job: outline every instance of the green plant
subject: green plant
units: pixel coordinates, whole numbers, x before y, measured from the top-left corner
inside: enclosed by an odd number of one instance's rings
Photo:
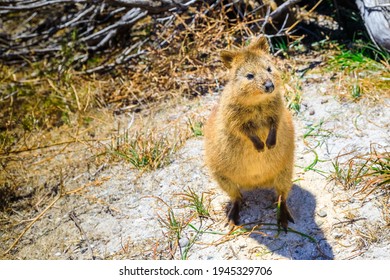
[[[321,147],[324,142],[327,138],[329,138],[332,133],[331,131],[323,128],[324,120],[322,119],[316,124],[311,124],[306,126],[306,131],[303,136],[304,141],[306,145],[308,145],[313,149],[318,148],[316,147]],[[311,146],[312,143],[316,144],[315,145]]]
[[[196,214],[201,218],[205,218],[210,217],[209,211],[208,210],[208,206],[205,205],[204,196],[204,192],[200,197],[199,195],[195,193],[193,189],[189,187],[183,194],[181,194],[188,203],[188,207],[194,210],[195,210]]]
[[[332,71],[343,71],[345,70],[349,72],[356,70],[362,71],[367,70],[373,71],[384,70],[387,62],[387,65],[390,59],[390,55],[380,51],[376,49],[369,45],[359,45],[361,46],[353,49],[348,49],[342,46],[339,52],[335,55],[330,57],[328,64],[328,69]],[[374,53],[372,55],[366,50],[370,50]]]
[[[271,45],[276,47],[274,47],[274,52],[279,53],[281,53],[283,56],[288,58],[289,57],[288,50],[289,52],[289,48],[286,39],[282,38],[275,37],[277,38],[273,39],[276,41]]]
[[[358,41],[354,43],[353,48],[347,48],[342,45],[335,55],[331,56],[327,62],[326,71],[336,72],[339,77],[339,89],[337,90],[341,96],[351,98],[355,100],[363,96],[372,97],[377,100],[381,100],[381,96],[389,96],[388,86],[388,82],[390,78],[390,54],[386,52],[377,49],[370,44],[364,44]]]
[[[281,77],[284,85],[285,91],[285,99],[287,104],[287,108],[291,110],[296,113],[299,113],[301,108],[302,95],[302,91],[301,80],[296,76],[290,73],[290,71],[289,67],[286,67],[286,69],[282,69],[281,73],[282,73]]]
[[[360,97],[361,97],[362,91],[361,87],[359,85],[357,80],[352,86],[352,90],[351,94],[354,99],[356,99]]]
[[[160,222],[169,230],[169,236],[174,239],[177,240],[179,240],[181,236],[181,232],[183,231],[183,227],[184,225],[182,222],[178,221],[172,209],[170,207],[168,210],[167,220],[161,219],[160,218]]]
[[[380,153],[373,148],[371,148],[371,153],[366,155],[361,158],[367,166],[367,171],[359,176],[363,183],[363,185],[357,193],[366,193],[366,197],[367,196],[377,190],[383,189],[385,191],[390,191],[390,153],[386,151]]]
[[[174,257],[176,251],[179,250],[181,259],[188,259],[188,255],[190,250],[193,246],[201,233],[204,225],[203,220],[210,217],[208,206],[205,205],[203,192],[201,196],[200,196],[194,192],[192,188],[187,188],[186,192],[178,194],[178,195],[184,198],[187,203],[187,207],[192,210],[190,213],[184,214],[179,220],[173,210],[167,203],[163,203],[168,207],[167,214],[163,217],[158,214],[158,219],[161,226],[167,230],[165,233],[168,239],[168,245],[171,257]],[[191,223],[195,217],[199,217],[199,230]],[[189,228],[195,230],[194,234],[187,233]],[[181,244],[183,240],[187,241]]]
[[[169,251],[172,258],[175,258],[175,252],[179,249],[181,259],[187,259],[190,248],[193,246],[198,234],[197,234],[192,238],[189,239],[187,243],[183,247],[180,243],[183,237],[183,232],[187,227],[191,219],[186,222],[183,217],[180,220],[176,217],[174,212],[171,207],[168,207],[167,213],[165,217],[158,215],[158,220],[161,226],[166,229],[165,235],[167,238]]]
[[[193,123],[190,118],[189,118],[187,122],[192,133],[195,137],[203,136],[203,122],[199,121]]]
[[[339,161],[339,157],[335,157],[337,158],[333,162],[332,160],[332,165],[334,169],[334,172],[332,172],[331,178],[336,180],[339,183],[346,189],[350,189],[356,186],[360,183],[360,175],[364,174],[366,171],[364,168],[364,163],[359,169],[358,167],[353,159],[349,160],[347,164],[341,164]]]
[[[157,136],[151,133],[146,134],[136,133],[133,137],[129,137],[129,133],[127,130],[124,134],[114,137],[111,144],[107,148],[105,152],[119,158],[126,160],[136,168],[145,170],[151,170],[159,168],[169,163],[171,154],[177,149],[179,143],[173,143],[165,136]]]
[[[297,91],[292,97],[288,98],[288,105],[287,105],[289,109],[294,111],[295,113],[299,113],[301,108],[301,95],[299,91]]]

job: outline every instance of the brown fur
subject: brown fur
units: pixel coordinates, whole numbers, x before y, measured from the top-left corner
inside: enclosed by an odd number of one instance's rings
[[[205,128],[206,163],[219,185],[231,198],[233,205],[228,215],[229,220],[238,224],[238,214],[242,199],[241,190],[249,190],[266,187],[274,187],[281,200],[281,209],[278,224],[287,230],[288,220],[294,222],[287,208],[286,202],[292,183],[292,178],[294,154],[294,130],[291,115],[284,105],[281,81],[278,72],[273,65],[268,50],[268,45],[265,38],[260,38],[244,49],[237,51],[223,51],[221,55],[222,61],[230,70],[228,83],[223,92],[218,106],[213,110]]]

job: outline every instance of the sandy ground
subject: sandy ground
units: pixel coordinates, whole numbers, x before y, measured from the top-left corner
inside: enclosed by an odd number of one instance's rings
[[[346,190],[330,179],[336,157],[349,151],[358,154],[369,152],[372,145],[382,151],[390,147],[390,121],[389,99],[374,103],[364,98],[356,102],[340,101],[329,92],[331,86],[327,79],[314,75],[306,77],[303,83],[301,112],[294,116],[296,131],[296,156],[294,184],[288,203],[296,224],[289,224],[294,231],[278,233],[276,229],[275,194],[270,190],[260,190],[244,194],[245,203],[239,217],[247,232],[237,228],[233,233],[226,223],[226,209],[229,205],[228,197],[220,190],[210,176],[203,162],[203,137],[193,137],[173,156],[170,164],[154,171],[141,173],[127,165],[105,165],[97,171],[81,195],[66,196],[55,204],[23,237],[12,252],[12,259],[166,259],[174,258],[207,259],[390,259],[390,237],[386,203],[384,194],[376,192],[363,201],[354,194],[356,190]],[[218,98],[217,94],[204,97],[155,115],[163,125],[169,126],[172,121],[185,123],[189,114],[206,117]],[[186,195],[190,190],[204,198],[204,205],[209,209],[210,217],[198,217]],[[167,225],[168,217],[177,221],[176,227]],[[2,250],[10,246],[10,242],[2,245]],[[318,155],[318,162],[308,169]],[[256,223],[269,224],[254,228]],[[340,156],[340,162],[349,158]],[[67,184],[71,184],[72,178],[68,178]]]

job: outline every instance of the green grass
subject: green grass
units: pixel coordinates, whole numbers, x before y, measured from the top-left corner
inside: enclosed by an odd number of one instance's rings
[[[156,134],[152,132],[143,132],[137,131],[131,135],[129,131],[114,136],[110,144],[106,146],[105,151],[100,155],[109,155],[114,159],[120,159],[128,162],[137,169],[142,170],[153,170],[165,166],[171,162],[171,157],[181,146],[185,140],[192,136],[198,137],[203,135],[203,122],[199,121],[193,122],[189,118],[187,122],[190,132],[190,136],[188,131],[182,131],[172,137],[164,134]],[[197,195],[190,190],[187,194],[188,197],[192,197],[196,203],[203,203],[202,198],[195,197]]]
[[[361,97],[362,95],[362,89],[360,85],[359,86],[359,82],[357,78],[355,82],[352,86],[351,93],[352,98],[357,99]]]
[[[345,70],[349,72],[356,70],[383,70],[384,66],[376,61],[366,56],[365,56],[363,52],[358,52],[350,50],[342,50],[340,53],[332,57],[328,62],[330,69],[338,71],[342,71]]]
[[[189,188],[185,193],[179,195],[184,197],[184,198],[188,203],[189,201],[188,208],[192,210],[183,214],[179,220],[173,210],[173,209],[164,202],[168,207],[168,211],[164,217],[158,215],[158,220],[162,228],[165,229],[165,234],[167,242],[167,247],[170,254],[171,258],[175,258],[175,255],[178,250],[181,260],[187,260],[191,249],[194,245],[201,233],[201,230],[197,230],[191,223],[195,217],[198,217],[200,222],[199,229],[202,229],[203,225],[203,219],[211,217],[204,203],[204,197],[202,193],[201,197]],[[195,234],[188,233],[189,228],[195,230]],[[181,241],[186,240],[188,241],[181,245]]]
[[[162,216],[158,215],[158,220],[162,228],[165,228],[166,230],[165,234],[167,239],[168,247],[171,257],[174,258],[175,253],[177,249],[179,246],[179,241],[182,236],[182,234],[183,230],[186,226],[183,220],[179,220],[175,215],[174,211],[169,206],[167,214],[165,217],[160,217]]]
[[[349,72],[353,72],[354,70],[365,71],[380,71],[385,69],[389,65],[390,61],[390,53],[377,49],[374,45],[365,43],[358,41],[353,43],[353,48],[347,48],[341,45],[339,51],[328,60],[328,66],[330,70],[342,71],[345,70]]]
[[[202,218],[206,218],[210,217],[210,214],[208,210],[209,206],[210,205],[205,205],[204,195],[203,193],[199,196],[193,189],[189,188],[181,195],[188,203],[188,207],[194,210],[198,217]]]
[[[202,234],[222,235],[227,237],[244,235],[245,237],[249,234],[254,234],[258,233],[265,236],[265,231],[274,231],[278,233],[273,237],[278,238],[281,230],[277,224],[269,223],[260,223],[254,222],[256,223],[250,223],[240,226],[234,228],[228,232],[223,232],[208,230],[205,231],[197,228],[191,224],[188,225],[196,231]],[[299,231],[295,230],[288,226],[287,231],[301,236],[307,238],[310,242],[317,243],[316,239],[309,235]],[[250,225],[257,223],[253,226],[249,228],[247,227]]]
[[[338,183],[342,185],[345,189],[349,189],[354,188],[361,182],[361,176],[367,172],[366,164],[357,165],[354,158],[349,160],[347,164],[341,164],[338,157],[332,162],[333,169],[334,167],[334,172],[332,172],[331,178],[335,179]]]
[[[308,125],[305,127],[306,131],[303,135],[304,143],[309,145],[311,149],[314,149],[318,147],[321,147],[327,138],[329,138],[332,133],[331,131],[323,128],[324,121],[322,118],[318,123],[314,124]],[[313,146],[310,145],[314,143],[315,145]]]
[[[116,158],[124,160],[128,162],[137,169],[142,170],[152,170],[163,167],[170,162],[170,157],[179,146],[179,143],[174,143],[169,140],[168,137],[164,136],[155,135],[151,133],[147,134],[136,133],[134,136],[130,136],[128,130],[122,135],[116,136],[106,150],[105,154],[109,154]]]
[[[390,191],[390,153],[385,151],[386,152],[378,153],[375,149],[371,154],[363,157],[363,160],[367,161],[368,168],[367,172],[363,175],[361,175],[359,179],[361,179],[364,183],[360,189],[358,193],[365,193],[365,197],[372,193],[378,190]]]
[[[296,113],[299,113],[301,108],[301,99],[302,101],[301,95],[299,91],[297,91],[289,97],[287,97],[288,106],[287,104],[288,109],[289,109]]]
[[[341,46],[335,54],[330,56],[325,69],[329,72],[337,73],[340,81],[337,91],[342,95],[352,100],[356,100],[365,96],[380,100],[382,96],[389,96],[390,69],[390,54],[384,51],[379,50],[370,44],[364,44],[358,41],[353,44],[353,48],[346,48],[345,46]]]
[[[314,155],[313,161],[305,166],[301,166],[295,165],[300,168],[305,172],[309,171],[313,171],[323,176],[325,176],[327,172],[316,167],[318,163],[322,162],[326,162],[328,160],[322,160],[320,159],[316,150],[317,148],[321,148],[325,142],[327,138],[329,138],[332,133],[331,131],[323,127],[324,122],[322,118],[318,123],[307,125],[305,128],[306,130],[303,135],[303,140],[308,149],[308,151]]]
[[[282,38],[275,38],[273,44],[272,44],[274,47],[274,52],[279,53],[280,53],[284,56],[282,57],[289,57],[289,48],[286,40]]]
[[[187,122],[190,129],[193,135],[193,136],[197,137],[202,136],[204,135],[203,130],[203,123],[202,121],[198,121],[194,122],[189,118]]]
[[[285,90],[285,99],[287,104],[287,108],[297,114],[299,113],[301,109],[302,95],[302,91],[301,80],[295,75],[291,74],[289,69],[287,68],[285,69],[281,69],[281,76]]]

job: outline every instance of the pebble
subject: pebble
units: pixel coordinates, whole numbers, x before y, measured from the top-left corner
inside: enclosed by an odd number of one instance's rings
[[[321,104],[329,103],[328,102],[328,100],[327,99],[323,99],[322,101],[321,99]]]
[[[313,125],[314,123],[310,121],[306,122],[305,121],[305,126],[308,126],[309,127]]]
[[[181,248],[185,248],[189,243],[189,239],[185,237],[184,237],[179,240],[179,244]]]
[[[333,236],[335,239],[340,239],[343,235],[343,234],[339,232],[335,232],[334,231]]]
[[[111,230],[112,230],[112,232],[114,235],[119,234],[121,233],[122,229],[123,228],[119,225],[114,225]]]
[[[326,93],[327,92],[327,88],[325,87],[320,87],[320,89],[319,89],[321,93]]]
[[[309,115],[314,115],[315,114],[315,110],[313,109],[312,108],[309,112]]]
[[[318,216],[322,217],[322,218],[327,216],[327,212],[323,209],[320,209],[317,214],[318,214]]]

